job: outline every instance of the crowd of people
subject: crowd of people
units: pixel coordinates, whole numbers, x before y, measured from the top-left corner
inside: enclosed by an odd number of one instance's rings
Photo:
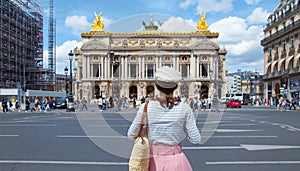
[[[300,110],[300,100],[293,98],[290,99],[281,97],[282,98],[278,99],[277,106],[277,110],[283,111],[284,110]]]
[[[130,98],[123,95],[120,98],[111,96],[107,97],[101,97],[96,101],[99,111],[107,110],[105,109],[110,108],[116,108],[120,111],[122,109],[130,108],[134,108],[138,109],[140,105],[144,103],[147,100],[154,100],[158,97],[153,97],[143,96],[139,98],[134,96]],[[54,99],[43,97],[30,97],[25,99],[25,112],[43,111],[45,112],[52,111]],[[181,102],[189,104],[189,105],[193,111],[204,111],[212,109],[212,102],[211,98],[200,98],[196,96],[192,98],[188,98],[177,96],[176,99],[177,102]],[[293,98],[290,99],[281,97],[282,98],[277,99],[276,104],[277,110],[300,110],[300,100]],[[21,105],[18,100],[13,99],[15,98],[8,99],[3,97],[1,101],[2,103],[1,107],[3,112],[20,111]],[[88,110],[87,106],[88,102],[84,97],[80,100],[75,100],[74,102],[76,110],[79,111]],[[268,101],[264,100],[255,99],[250,101],[250,105],[268,105]]]

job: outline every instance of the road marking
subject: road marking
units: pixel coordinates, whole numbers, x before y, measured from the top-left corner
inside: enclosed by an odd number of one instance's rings
[[[229,132],[255,132],[264,131],[262,130],[249,130],[235,129],[216,129],[216,132],[226,133]]]
[[[11,126],[20,127],[54,127],[58,125],[54,124],[0,124],[0,127],[13,127]]]
[[[205,162],[205,164],[210,165],[247,165],[256,164],[254,165],[261,164],[300,164],[300,161],[224,161],[220,162]]]
[[[213,136],[210,138],[276,138],[279,136]]]
[[[128,165],[128,163],[126,162],[89,162],[71,161],[47,161],[29,160],[0,160],[0,163],[7,164],[52,164],[69,165]]]
[[[300,146],[296,146],[278,145],[256,145],[240,144],[240,146],[215,146],[191,147],[183,147],[183,149],[190,150],[220,150],[237,149],[245,149],[249,151],[253,151],[268,150],[273,150],[290,149],[300,149]]]
[[[18,137],[20,135],[0,135],[0,137]]]
[[[97,135],[93,135],[89,136],[85,135],[59,135],[56,137],[61,138],[127,138],[127,136],[113,136]],[[279,136],[213,136],[210,138],[276,138]],[[201,137],[205,137],[207,136],[203,136]]]
[[[254,145],[240,144],[240,146],[248,150],[249,151],[267,150],[273,150],[288,149],[295,149],[300,148],[300,146],[296,146],[282,145]]]
[[[220,124],[219,126],[223,127],[230,126],[254,126],[259,124]]]
[[[244,149],[243,147],[239,146],[210,146],[212,147],[207,146],[205,147],[182,147],[182,149],[187,150],[225,150],[229,149],[227,150],[232,149]]]
[[[125,136],[102,136],[98,135],[100,136],[94,135],[90,136],[84,135],[58,135],[57,138],[126,138],[126,139],[129,137]]]
[[[112,125],[108,124],[110,125],[86,125],[89,127],[128,127],[131,125]]]

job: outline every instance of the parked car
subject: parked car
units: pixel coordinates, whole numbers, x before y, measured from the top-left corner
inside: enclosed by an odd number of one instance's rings
[[[229,107],[234,108],[236,107],[241,108],[241,102],[238,100],[229,100],[231,101],[227,102],[227,106],[226,104],[227,108]]]
[[[61,109],[67,109],[67,100],[66,99],[68,98],[64,97],[59,97],[54,101],[53,106],[54,108]]]

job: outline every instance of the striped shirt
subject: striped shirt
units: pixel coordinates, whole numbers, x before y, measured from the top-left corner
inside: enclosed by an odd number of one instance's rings
[[[151,101],[148,105],[148,113],[149,133],[149,137],[152,143],[156,144],[175,145],[181,143],[187,136],[191,143],[196,144],[200,144],[201,138],[198,128],[196,126],[196,122],[192,111],[188,104],[184,103],[180,103],[176,105],[171,109],[166,108],[162,107],[158,101]],[[134,120],[129,129],[127,134],[129,138],[135,139],[137,136],[141,120],[144,107],[143,103],[138,111],[136,116]]]

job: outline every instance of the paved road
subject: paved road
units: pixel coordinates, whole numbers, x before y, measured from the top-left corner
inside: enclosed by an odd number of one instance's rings
[[[104,171],[127,170],[127,164],[132,142],[126,138],[126,132],[134,116],[135,111],[131,109],[123,110],[119,113],[114,109],[100,112],[95,106],[91,105],[87,111],[77,113],[68,113],[63,110],[56,110],[49,113],[0,113],[0,171],[31,171],[35,170],[52,171],[80,171],[85,170],[92,171],[106,170]],[[225,109],[220,113],[205,111],[197,113],[197,124],[201,132],[204,144],[194,146],[187,142],[183,142],[183,148],[195,171],[201,170],[212,171],[300,171],[300,111],[285,111],[281,112],[271,108],[251,107],[243,106],[242,109]]]

